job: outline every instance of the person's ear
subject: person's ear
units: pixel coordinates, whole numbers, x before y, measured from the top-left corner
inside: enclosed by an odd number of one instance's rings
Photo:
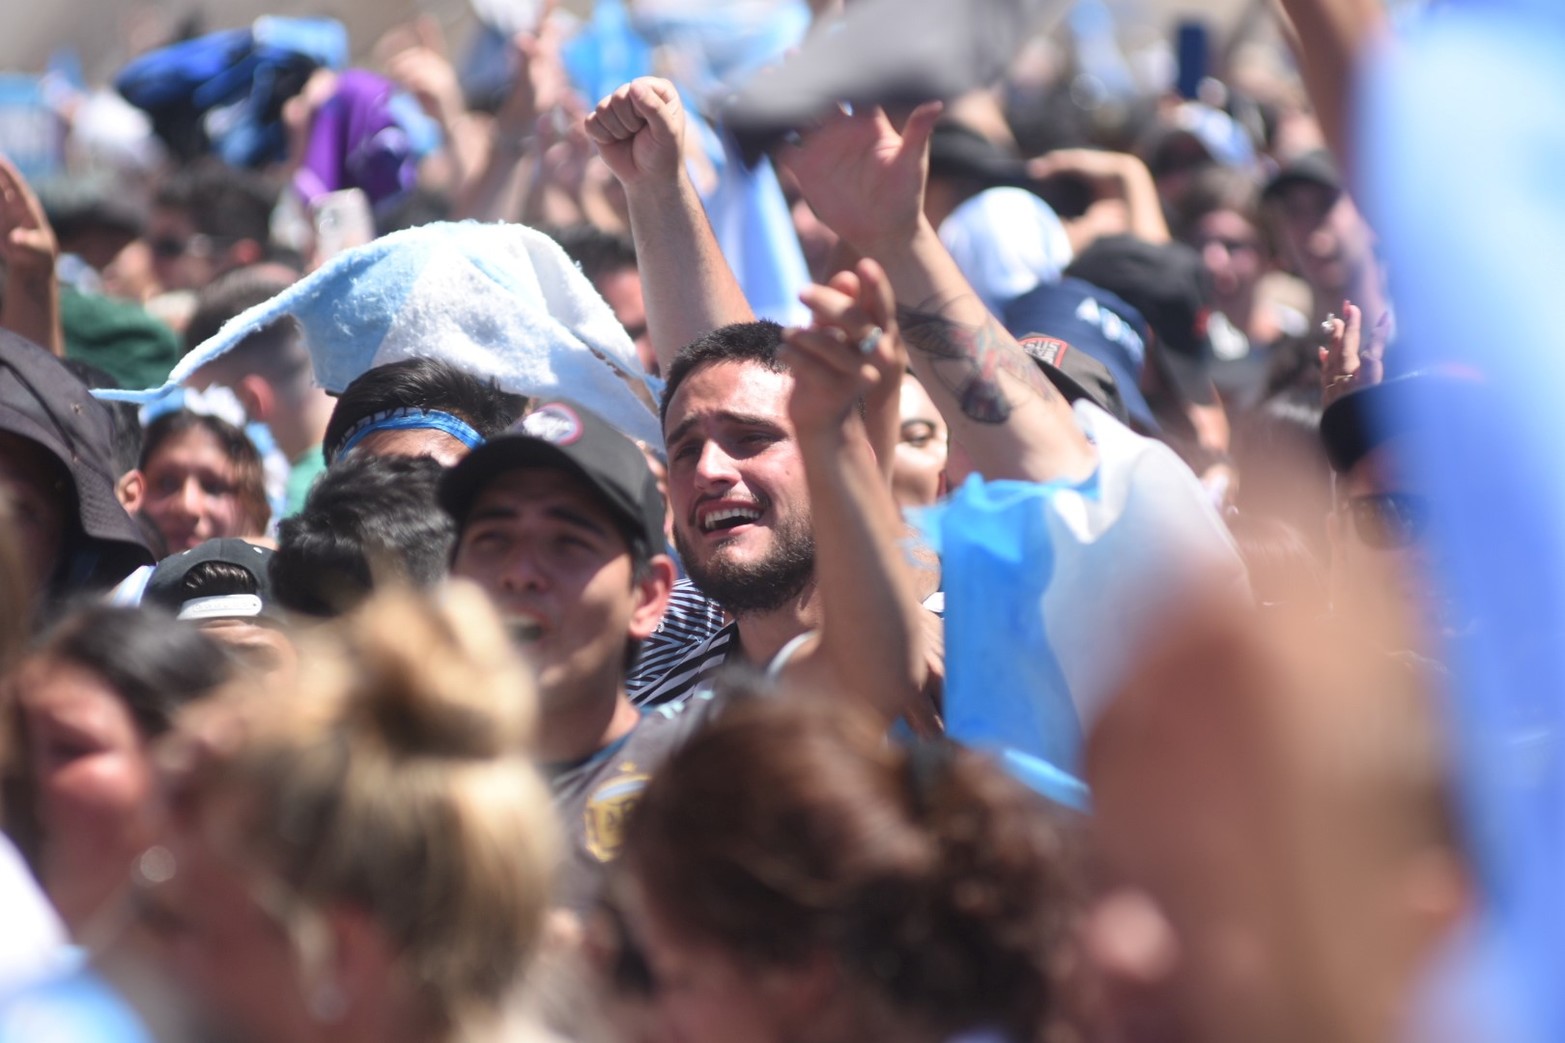
[[[144,474],[137,468],[133,468],[120,477],[114,488],[116,497],[127,513],[134,515],[139,511],[145,499],[146,483]]]
[[[251,420],[269,424],[274,418],[277,401],[277,397],[269,382],[257,374],[248,374],[240,378],[232,390]]]
[[[636,604],[630,621],[630,635],[633,640],[640,641],[650,637],[660,623],[668,605],[676,574],[672,559],[664,553],[652,556],[643,576],[635,584]]]
[[[394,979],[395,956],[383,932],[370,914],[359,908],[338,904],[322,913],[327,947],[316,955],[317,966],[308,968],[306,987],[312,991],[304,997],[312,1018],[320,1024],[345,1021],[355,1009],[384,1007],[390,998],[386,993],[386,984]]]

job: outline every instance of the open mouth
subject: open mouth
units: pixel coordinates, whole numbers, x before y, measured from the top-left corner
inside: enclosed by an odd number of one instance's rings
[[[759,520],[763,512],[759,506],[727,506],[715,509],[703,514],[699,520],[700,530],[704,533],[726,532]]]

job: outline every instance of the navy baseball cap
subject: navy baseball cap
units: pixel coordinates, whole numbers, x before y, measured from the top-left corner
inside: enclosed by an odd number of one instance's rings
[[[642,451],[636,444],[581,405],[565,399],[544,402],[508,430],[477,447],[444,475],[439,486],[439,502],[461,530],[476,498],[493,479],[509,471],[534,468],[558,468],[578,476],[591,487],[618,518],[629,540],[641,540],[653,554],[664,548],[664,501]]]
[[[1123,404],[1123,413],[1145,431],[1155,431],[1159,428],[1139,387],[1149,339],[1148,325],[1140,312],[1114,294],[1078,278],[1066,278],[1052,284],[1041,284],[1007,304],[1001,321],[1020,342],[1037,335],[1065,342],[1079,353],[1097,360],[1108,372]]]

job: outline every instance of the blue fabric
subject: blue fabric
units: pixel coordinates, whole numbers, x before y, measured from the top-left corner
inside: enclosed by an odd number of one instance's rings
[[[599,0],[593,6],[593,15],[587,26],[562,47],[562,62],[574,87],[591,106],[626,82],[653,72],[651,47],[631,25],[622,0]]]
[[[461,442],[470,450],[484,443],[483,437],[461,418],[445,412],[412,408],[403,408],[376,414],[355,426],[345,438],[335,454],[339,458],[345,455],[370,434],[380,431],[401,430],[432,430],[444,432]]]
[[[90,970],[80,969],[68,974],[29,986],[0,1000],[0,1043],[40,1043],[44,1041],[67,1041],[71,1043],[153,1043],[152,1037],[129,1006]]]
[[[797,298],[811,281],[788,206],[769,157],[747,168],[732,138],[711,128],[704,120],[694,121],[717,175],[717,183],[702,201],[720,248],[757,317],[789,325],[804,325],[810,321],[810,313]]]
[[[1479,376],[1469,401],[1412,419],[1429,434],[1411,447],[1407,464],[1432,501],[1431,549],[1424,557],[1474,628],[1448,648],[1453,680],[1450,708],[1467,821],[1489,906],[1484,945],[1473,950],[1472,981],[1507,982],[1506,996],[1487,990],[1500,1015],[1484,1018],[1473,1038],[1550,1043],[1565,1039],[1565,992],[1558,987],[1558,957],[1565,930],[1565,626],[1565,474],[1559,458],[1565,442],[1565,361],[1554,307],[1565,266],[1565,196],[1558,188],[1565,150],[1565,7],[1552,0],[1446,3],[1413,28],[1400,53],[1367,66],[1369,106],[1359,124],[1360,148],[1369,178],[1366,202],[1383,240],[1398,304],[1399,340],[1406,370],[1455,363]],[[1496,1021],[1515,1026],[1501,1035],[1491,1030]]]
[[[1046,782],[1045,794],[1078,793],[1062,803],[1077,805],[1085,792],[1073,778],[1081,754],[1082,726],[1064,674],[1044,624],[1042,603],[1054,573],[1055,555],[1047,525],[1047,501],[1060,486],[1007,481],[986,483],[974,475],[943,505],[925,514],[921,522],[939,547],[946,598],[945,631],[947,674],[944,717],[948,734],[964,744],[1001,752],[1025,782]]]
[[[321,18],[287,18],[261,17],[251,28],[222,31],[175,43],[138,57],[121,70],[113,85],[127,101],[148,113],[158,133],[178,156],[188,159],[209,149],[234,166],[260,166],[286,159],[287,139],[280,118],[282,104],[299,91],[312,71],[320,67],[341,68],[349,53],[346,29],[337,21]]]

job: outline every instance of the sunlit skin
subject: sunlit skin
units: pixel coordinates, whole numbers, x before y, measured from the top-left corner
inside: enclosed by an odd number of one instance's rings
[[[899,441],[894,451],[892,478],[893,494],[901,508],[926,506],[934,503],[943,492],[942,473],[945,469],[948,450],[948,430],[943,419],[921,383],[909,373],[902,378],[900,393]]]
[[[775,547],[779,526],[808,526],[808,499],[803,464],[786,409],[793,378],[753,364],[724,362],[701,367],[681,384],[669,405],[665,426],[669,463],[669,488],[675,528],[685,558],[700,564],[723,558],[735,564],[755,564],[765,560]],[[703,527],[704,520],[731,509],[759,511],[758,517],[730,527],[712,530]]]
[[[637,350],[638,357],[647,372],[655,375],[658,371],[656,356],[651,344],[641,282],[638,271],[632,267],[623,267],[599,276],[594,285],[609,305],[616,319],[625,329]]]
[[[74,935],[107,911],[126,886],[134,858],[147,846],[153,833],[150,808],[151,772],[146,744],[126,704],[101,676],[72,663],[35,659],[24,666],[14,681],[37,790],[37,815],[43,831],[41,875],[45,890]]]
[[[466,445],[447,432],[426,428],[409,429],[374,431],[356,443],[351,451],[353,455],[428,457],[446,467],[453,466],[470,452]]]
[[[525,651],[537,669],[546,710],[583,702],[610,702],[622,686],[627,641],[645,639],[657,625],[666,595],[635,579],[629,546],[613,513],[581,478],[556,469],[528,469],[509,472],[494,479],[477,497],[467,515],[453,563],[452,574],[479,582],[518,633],[526,632]],[[671,569],[665,556],[657,558],[658,570]]]
[[[235,467],[214,434],[197,426],[165,439],[145,467],[145,497],[142,510],[166,540],[170,553],[182,552],[211,538],[261,535],[250,531],[237,494]]]

